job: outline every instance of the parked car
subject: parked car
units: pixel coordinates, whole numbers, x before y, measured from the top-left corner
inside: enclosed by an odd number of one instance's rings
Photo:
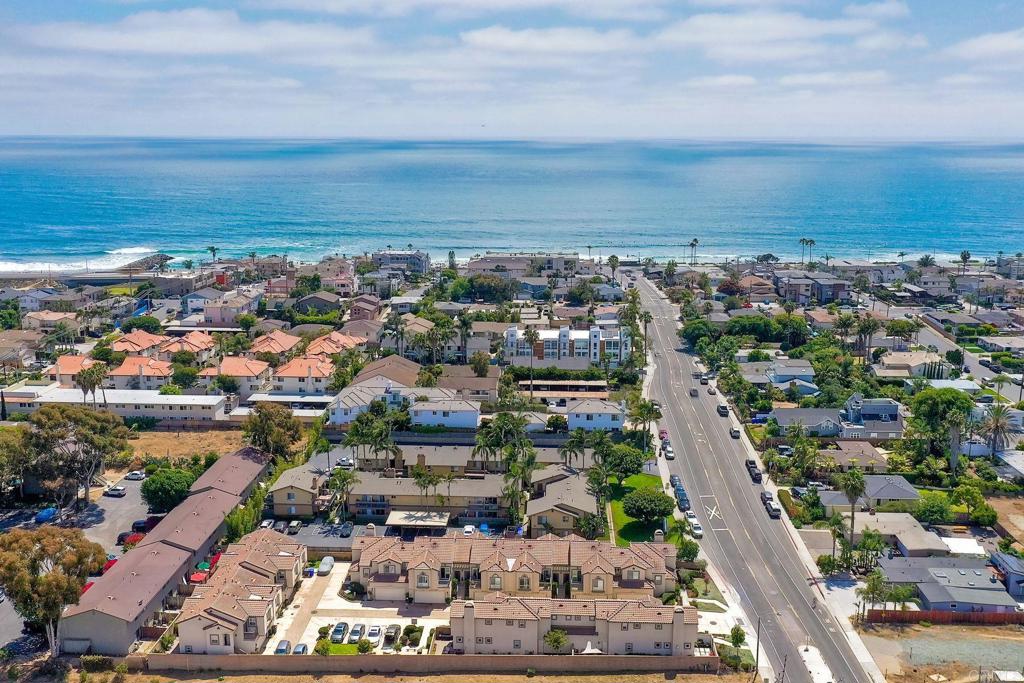
[[[287,534],[292,535],[297,534],[301,530],[302,522],[298,520],[292,520],[288,525],[287,530]]]
[[[687,521],[692,523],[693,522],[698,521],[696,515],[692,510],[685,511],[684,517]]]
[[[820,491],[824,491],[831,490],[830,486],[824,483],[812,480],[807,482],[807,486],[806,487],[808,490],[813,489]]]
[[[284,520],[280,520],[275,522],[272,529],[280,533],[286,533],[288,528],[288,522]]]
[[[663,428],[659,430],[659,438],[663,440],[667,439],[668,437],[668,431]]]
[[[318,567],[317,572],[318,576],[324,576],[329,575],[335,564],[335,558],[332,556],[327,556],[322,558]]]
[[[793,454],[793,447],[786,445],[780,445],[776,447],[776,449],[780,456],[789,457]]]
[[[991,360],[987,358],[982,358],[980,359],[979,360],[979,364],[984,367],[991,367]]]
[[[681,481],[680,477],[676,474],[672,474],[670,477],[670,485],[674,488],[680,485]]]
[[[348,639],[348,644],[354,644],[363,638],[366,631],[366,625],[359,623],[353,625],[349,634]]]
[[[718,404],[716,409],[718,414],[723,417],[727,417],[729,414],[729,409],[727,405],[722,404]]]
[[[303,643],[298,643],[292,651],[292,655],[307,655],[309,652],[308,646]]]
[[[709,380],[707,376],[702,375],[700,379],[700,384],[703,385],[707,385],[709,384]]]
[[[674,450],[670,445],[663,449],[663,453],[666,460],[675,460]]]
[[[714,386],[708,386],[707,393],[710,395],[715,395],[717,392]]]
[[[354,469],[355,464],[352,458],[348,456],[343,456],[340,460],[336,467],[349,470]]]
[[[701,524],[697,521],[692,521],[690,524],[691,535],[695,538],[699,539],[703,537],[703,529]]]
[[[111,486],[103,491],[103,496],[108,497],[125,497],[127,493],[127,489],[123,486]]]
[[[291,653],[291,645],[290,641],[286,640],[280,640],[274,652],[275,655],[287,655]]]
[[[807,489],[804,487],[794,486],[790,488],[792,496],[799,499],[803,497],[807,493]]]
[[[383,642],[385,647],[397,648],[402,629],[400,625],[396,624],[391,624],[385,629]]]
[[[763,504],[770,518],[777,519],[781,517],[781,509],[779,505],[774,501],[768,501]]]
[[[146,477],[145,472],[141,470],[135,470],[127,473],[124,478],[126,480],[133,481],[137,481],[144,480]]]
[[[659,409],[659,411],[662,407],[660,401],[656,400],[651,400],[651,405],[652,403],[654,407]]]
[[[331,642],[336,644],[345,642],[348,629],[348,624],[345,622],[338,622],[333,628],[330,633],[330,638]]]
[[[339,535],[345,538],[350,537],[353,532],[354,528],[354,524],[350,521],[345,521],[341,526],[339,530]]]
[[[741,435],[740,429],[736,427],[731,427],[729,431],[731,437],[735,439],[739,439]]]
[[[472,536],[476,533],[476,528],[472,525],[465,525],[463,528],[463,536],[468,537]]]
[[[769,501],[774,500],[772,492],[766,491],[760,491],[760,499],[763,505]]]
[[[143,533],[151,531],[159,523],[162,518],[163,517],[155,515],[148,517],[144,520],[137,520],[132,523],[131,530],[134,532]]]
[[[134,533],[130,531],[124,531],[119,533],[116,539],[116,545],[123,545],[126,539]]]
[[[702,377],[702,373],[698,370],[694,370],[691,375],[693,379],[699,379]]]
[[[697,397],[699,396],[699,392],[697,388],[692,386],[689,390],[689,395],[692,397]]]
[[[365,639],[371,642],[375,647],[379,645],[382,637],[382,627],[379,625],[371,625],[368,629],[366,633]]]
[[[260,529],[268,529],[272,528],[275,522],[273,519],[264,519],[260,524]]]
[[[677,489],[676,494],[677,506],[679,510],[685,512],[691,508],[691,504],[687,495],[684,491]]]

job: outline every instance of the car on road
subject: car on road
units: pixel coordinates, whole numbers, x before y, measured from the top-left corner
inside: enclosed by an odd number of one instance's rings
[[[707,393],[710,395],[715,395],[717,392],[714,386],[708,386]]]
[[[162,518],[161,516],[150,516],[143,520],[137,520],[132,523],[131,530],[138,533],[145,533],[151,531],[159,523]]]
[[[907,312],[908,313],[904,313],[904,317],[908,319],[913,319],[914,317],[915,316],[911,313]]]
[[[345,521],[339,529],[339,535],[344,538],[350,537],[353,532],[354,528],[354,524],[350,521]]]
[[[716,409],[718,414],[721,416],[726,417],[729,415],[729,410],[727,405],[722,404],[718,404]]]
[[[269,529],[273,527],[275,520],[271,518],[272,519],[267,519],[263,520],[260,524],[260,529]]]
[[[674,460],[675,458],[674,451],[671,445],[669,445],[663,448],[663,454],[666,460]]]
[[[124,497],[127,495],[127,491],[126,487],[122,486],[111,486],[103,491],[103,496],[108,497]]]
[[[755,461],[751,459],[746,459],[745,465],[752,480],[757,483],[762,483],[762,474]]]
[[[690,526],[690,532],[693,537],[699,539],[703,537],[703,528],[701,524],[697,521],[691,521]]]
[[[685,519],[689,522],[694,522],[698,520],[695,514],[692,510],[687,510],[684,514]]]
[[[335,467],[336,468],[344,469],[349,470],[354,469],[355,464],[352,458],[348,456],[343,456],[340,460]]]
[[[375,647],[379,645],[382,637],[382,627],[379,625],[371,625],[368,629],[366,633],[365,639],[371,642]]]
[[[662,407],[660,401],[655,400],[651,400],[651,404],[656,408],[660,410]]]
[[[291,654],[296,655],[307,655],[309,652],[308,646],[304,643],[300,643],[296,645]]]
[[[692,386],[689,390],[689,396],[693,397],[697,397],[699,396],[699,392],[697,388]]]
[[[134,481],[140,481],[146,478],[145,472],[141,470],[135,470],[127,473],[124,478],[125,480]]]
[[[359,623],[353,625],[349,634],[348,639],[348,644],[354,644],[363,638],[366,631],[366,625]]]
[[[320,576],[326,576],[331,572],[335,564],[335,558],[332,556],[327,556],[322,558],[317,569],[317,574]]]
[[[670,485],[674,488],[680,485],[682,479],[676,474],[672,474],[669,479]]]
[[[273,530],[282,533],[286,533],[288,526],[288,522],[283,520],[278,520],[280,521],[275,522],[273,526]]]
[[[709,380],[707,376],[703,375],[700,378],[700,384],[703,385],[707,385],[709,384]]]
[[[399,624],[391,624],[386,629],[384,633],[383,643],[385,648],[390,648],[397,649],[399,639],[401,635],[402,629]]]
[[[286,640],[280,640],[277,645],[274,652],[275,655],[287,655],[291,653],[291,645],[290,641]]]
[[[668,439],[668,430],[663,428],[659,430],[659,439],[664,440]]]
[[[781,517],[781,508],[776,502],[772,500],[764,503],[764,506],[770,518],[777,519]]]
[[[330,633],[330,638],[331,642],[336,644],[345,642],[348,629],[348,624],[345,622],[338,622],[333,628]]]
[[[774,500],[773,494],[771,492],[762,490],[760,493],[760,499],[763,505],[769,501]]]
[[[678,510],[685,512],[691,508],[691,504],[686,492],[680,487],[676,489],[675,494]]]
[[[741,435],[739,428],[735,427],[731,427],[729,431],[730,432],[730,436],[735,439],[739,439]]]

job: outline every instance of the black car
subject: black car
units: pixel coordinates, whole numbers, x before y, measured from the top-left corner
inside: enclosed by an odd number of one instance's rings
[[[125,541],[133,532],[128,531],[124,531],[119,533],[116,540],[116,545],[123,545]]]
[[[676,474],[672,474],[670,477],[670,485],[674,488],[680,485],[681,481],[680,477]]]
[[[729,411],[728,406],[720,403],[717,407],[717,413],[721,416],[726,417],[729,415]]]
[[[772,493],[767,491],[761,491],[760,497],[762,504],[764,504],[774,499]]]
[[[350,521],[346,521],[340,526],[339,531],[339,535],[345,538],[350,537],[353,532],[354,528],[354,524]]]
[[[756,468],[751,468],[747,470],[753,482],[757,483],[761,483],[763,480],[763,476],[760,470]]]

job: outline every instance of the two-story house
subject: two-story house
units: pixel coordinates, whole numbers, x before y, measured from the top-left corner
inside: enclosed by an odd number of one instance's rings
[[[595,399],[585,399],[569,402],[566,411],[567,420],[570,432],[578,427],[588,431],[600,429],[607,431],[622,431],[625,418],[625,411],[622,405],[605,400]]]
[[[252,394],[267,391],[270,386],[272,375],[272,367],[266,362],[250,358],[238,356],[225,356],[217,365],[202,369],[199,374],[199,385],[208,389],[213,387],[215,378],[222,376],[231,377],[237,382],[239,398],[244,401],[249,398]]]
[[[107,375],[109,386],[115,389],[124,390],[157,390],[171,382],[174,371],[170,362],[144,356],[127,356],[120,366],[109,371]]]
[[[323,395],[328,392],[328,386],[335,369],[333,362],[323,356],[300,356],[280,366],[274,370],[272,378],[272,389],[273,393],[294,394],[310,394]]]

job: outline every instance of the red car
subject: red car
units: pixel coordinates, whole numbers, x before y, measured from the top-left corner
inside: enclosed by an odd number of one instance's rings
[[[663,440],[668,438],[668,433],[666,429],[660,429],[659,432],[659,438]]]

